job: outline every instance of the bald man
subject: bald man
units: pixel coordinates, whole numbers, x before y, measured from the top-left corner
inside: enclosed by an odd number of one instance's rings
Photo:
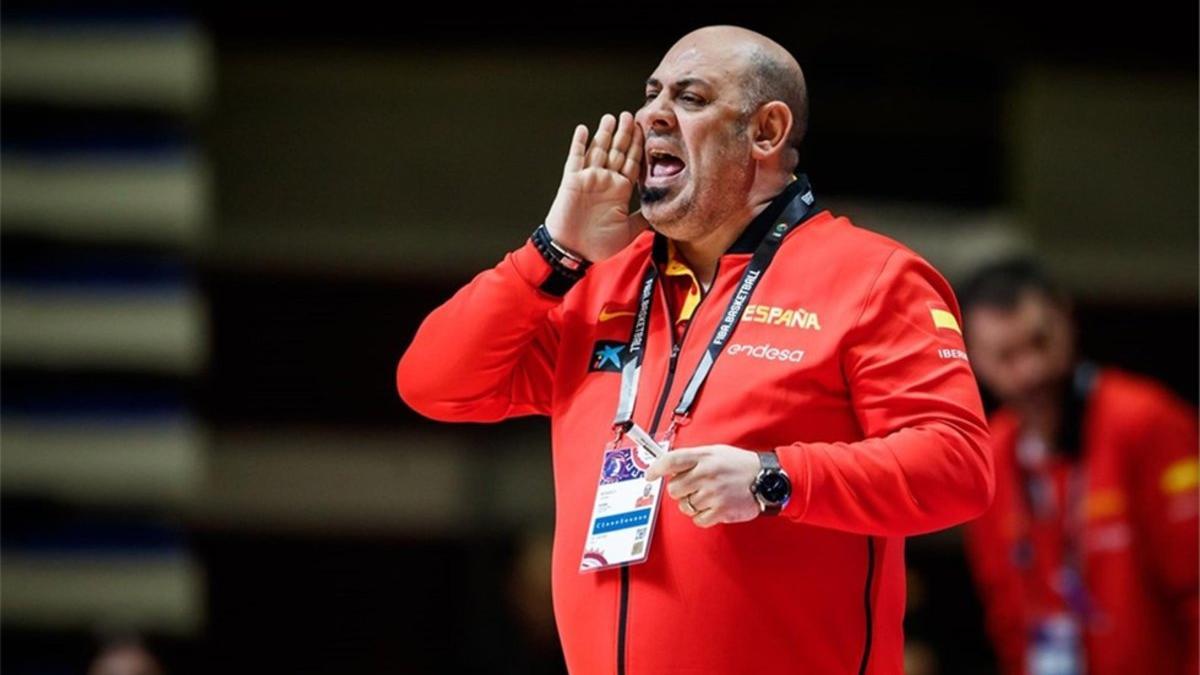
[[[818,207],[808,176],[796,172],[809,109],[803,74],[795,59],[776,42],[740,27],[712,26],[689,33],[674,45],[646,80],[644,105],[634,114],[603,115],[593,137],[581,124],[571,139],[560,188],[543,225],[492,269],[483,271],[425,319],[397,367],[397,390],[408,406],[437,421],[487,422],[531,414],[550,416],[556,500],[552,579],[555,615],[568,668],[575,674],[753,673],[902,673],[905,537],[971,520],[991,503],[994,479],[984,415],[962,340],[957,302],[942,275],[908,248]],[[627,208],[636,186],[642,209]]]

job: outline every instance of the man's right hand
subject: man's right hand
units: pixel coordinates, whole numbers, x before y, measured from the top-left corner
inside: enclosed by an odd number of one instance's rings
[[[545,221],[549,234],[561,246],[594,262],[610,257],[624,248],[649,225],[639,212],[629,213],[629,204],[641,167],[644,140],[642,132],[630,112],[621,112],[619,121],[610,114],[604,114],[589,148],[587,127],[579,124],[574,132],[559,190]]]

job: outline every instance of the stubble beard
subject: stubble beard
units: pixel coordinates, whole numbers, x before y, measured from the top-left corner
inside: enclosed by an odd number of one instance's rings
[[[689,228],[687,222],[693,210],[694,204],[694,194],[672,193],[673,188],[659,187],[643,187],[639,194],[644,215],[654,229],[672,238],[676,238]],[[661,208],[661,213],[647,213],[647,211],[654,211],[656,206]],[[673,199],[675,203],[668,205],[664,203]],[[688,188],[685,186],[677,189],[683,191]]]

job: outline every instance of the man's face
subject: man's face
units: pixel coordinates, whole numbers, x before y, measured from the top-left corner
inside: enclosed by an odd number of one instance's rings
[[[1070,372],[1073,360],[1074,340],[1071,322],[1065,310],[1037,290],[1027,290],[1011,310],[983,305],[971,310],[966,318],[968,342],[974,370],[985,385],[1006,404],[1025,409],[1054,405],[1061,385]]]
[[[674,46],[647,81],[645,104],[634,115],[646,138],[644,167],[639,178],[642,213],[656,229],[672,239],[694,241],[722,223],[726,215],[744,207],[753,176],[750,143],[742,117],[742,93],[738,85],[740,62],[736,57],[705,48],[703,44],[683,44]]]

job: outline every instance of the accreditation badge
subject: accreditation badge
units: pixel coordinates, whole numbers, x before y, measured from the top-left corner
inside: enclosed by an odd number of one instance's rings
[[[579,572],[590,572],[623,565],[643,562],[647,559],[660,500],[662,478],[648,482],[644,476],[646,470],[655,459],[654,452],[644,442],[639,444],[627,435],[623,434],[608,443],[604,449],[598,487]],[[656,443],[663,453],[668,450],[669,439]]]
[[[1086,671],[1084,660],[1082,628],[1077,618],[1067,611],[1040,617],[1034,622],[1026,654],[1026,664],[1028,675],[1083,675]]]

